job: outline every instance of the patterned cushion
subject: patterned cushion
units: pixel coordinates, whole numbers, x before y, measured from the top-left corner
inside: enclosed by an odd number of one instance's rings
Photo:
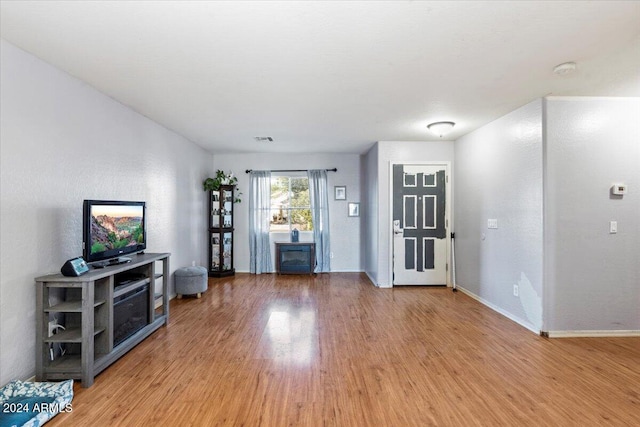
[[[61,411],[71,411],[71,402],[73,395],[73,379],[58,383],[50,382],[33,382],[13,381],[0,389],[0,427],[18,426],[33,427],[40,426]]]
[[[0,411],[0,426],[24,426],[30,419],[37,417],[40,412],[48,411],[51,404],[55,401],[55,397],[46,397],[34,396],[30,397],[20,396],[15,396],[3,402]]]

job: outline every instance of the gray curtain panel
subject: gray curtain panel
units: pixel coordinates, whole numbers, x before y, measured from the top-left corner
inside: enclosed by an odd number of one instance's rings
[[[329,207],[328,203],[329,199],[327,180],[327,174],[325,170],[308,170],[309,186],[310,204],[313,223],[314,240],[316,248],[316,264],[315,272],[330,272],[330,242],[329,219]]]
[[[270,239],[269,235],[270,221],[270,183],[271,171],[252,171],[250,175],[249,206],[249,234],[250,256],[250,272],[256,274],[272,272],[272,265],[270,253]]]

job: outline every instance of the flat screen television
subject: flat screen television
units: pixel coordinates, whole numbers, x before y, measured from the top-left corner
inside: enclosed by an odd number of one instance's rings
[[[122,255],[140,252],[146,250],[145,210],[145,202],[117,201],[91,200],[85,200],[83,206],[83,258],[94,267],[99,267],[111,264],[116,264],[131,261]]]

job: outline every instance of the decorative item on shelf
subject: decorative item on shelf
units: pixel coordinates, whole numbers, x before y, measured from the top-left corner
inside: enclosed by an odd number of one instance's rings
[[[221,170],[217,170],[215,177],[211,178],[212,177],[207,178],[203,183],[203,187],[204,191],[218,191],[221,185],[237,185],[238,181],[237,177],[231,172],[227,173]],[[242,201],[240,197],[242,194],[240,191],[236,190],[235,194],[234,203],[239,203]],[[228,196],[224,199],[227,201],[231,201],[231,197]],[[219,201],[216,194],[213,201]]]

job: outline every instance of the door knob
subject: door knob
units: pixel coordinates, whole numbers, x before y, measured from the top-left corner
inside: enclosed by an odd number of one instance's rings
[[[400,227],[400,221],[398,220],[394,220],[393,222],[393,226],[394,234],[402,234],[403,231],[402,230]]]

